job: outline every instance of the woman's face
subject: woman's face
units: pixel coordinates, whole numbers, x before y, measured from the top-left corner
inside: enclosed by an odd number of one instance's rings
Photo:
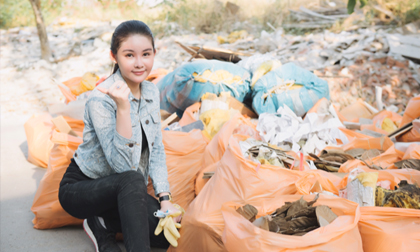
[[[116,56],[111,53],[111,58],[117,62],[122,75],[128,85],[137,85],[144,81],[150,73],[153,67],[154,60],[155,54],[154,49],[151,42],[149,38],[142,35],[136,34],[130,36],[124,41],[122,42],[120,47],[117,52]]]

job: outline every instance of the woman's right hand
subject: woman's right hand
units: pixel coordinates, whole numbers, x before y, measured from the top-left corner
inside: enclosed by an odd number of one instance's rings
[[[125,110],[130,110],[130,103],[128,97],[129,97],[130,89],[125,82],[121,81],[117,81],[108,89],[106,89],[101,87],[97,87],[98,90],[103,93],[107,95],[111,98],[113,99],[116,104],[118,109]]]

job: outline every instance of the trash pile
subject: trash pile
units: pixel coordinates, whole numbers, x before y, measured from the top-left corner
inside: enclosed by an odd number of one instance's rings
[[[328,31],[304,36],[292,36],[279,29],[272,33],[263,31],[259,39],[250,39],[251,35],[240,32],[226,36],[204,35],[186,45],[185,41],[175,44],[175,38],[156,42],[158,46],[167,47],[161,55],[169,55],[174,47],[185,50],[174,65],[157,61],[158,68],[154,69],[148,79],[157,85],[160,91],[161,125],[170,185],[174,201],[185,209],[178,240],[168,251],[276,251],[282,250],[365,251],[388,250],[387,246],[400,250],[415,250],[418,239],[413,235],[391,237],[389,229],[402,226],[419,234],[418,223],[420,219],[420,122],[419,67],[416,54],[406,54],[407,45],[420,48],[420,38],[416,35],[389,34],[383,28],[377,31],[361,28],[337,34]],[[50,107],[49,113],[32,117],[25,125],[29,150],[28,161],[48,169],[36,193],[32,209],[35,214],[34,227],[40,229],[53,228],[82,222],[66,214],[58,202],[58,184],[74,152],[82,141],[84,105],[91,90],[104,79],[92,73],[87,73],[58,84],[59,89],[66,98],[66,102]],[[318,19],[341,13],[317,14]],[[315,14],[305,9],[300,9],[306,16]],[[149,182],[148,194],[155,195]],[[214,39],[206,45],[202,41]]]
[[[276,233],[289,235],[302,236],[311,231],[329,224],[337,218],[337,215],[327,206],[323,205],[315,206],[317,207],[312,206],[317,200],[319,196],[319,193],[313,201],[308,202],[303,199],[303,197],[297,201],[293,202],[287,202],[282,207],[277,209],[276,211],[269,215],[263,216],[257,219],[256,218],[258,211],[254,206],[248,204],[242,207],[237,209],[237,212],[246,218],[256,226],[267,231]]]

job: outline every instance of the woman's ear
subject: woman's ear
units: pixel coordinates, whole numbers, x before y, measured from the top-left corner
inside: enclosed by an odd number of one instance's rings
[[[112,63],[117,64],[117,62],[116,58],[112,52],[111,50],[110,53],[110,59],[114,62]]]

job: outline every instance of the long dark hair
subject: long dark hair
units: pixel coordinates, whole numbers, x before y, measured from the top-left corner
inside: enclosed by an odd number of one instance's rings
[[[130,36],[136,34],[142,35],[150,39],[154,52],[155,48],[153,35],[150,29],[144,22],[136,20],[130,20],[124,22],[117,26],[113,34],[111,42],[111,51],[115,58],[118,50],[123,42]],[[112,74],[114,74],[119,68],[118,64],[117,62],[114,66]]]

